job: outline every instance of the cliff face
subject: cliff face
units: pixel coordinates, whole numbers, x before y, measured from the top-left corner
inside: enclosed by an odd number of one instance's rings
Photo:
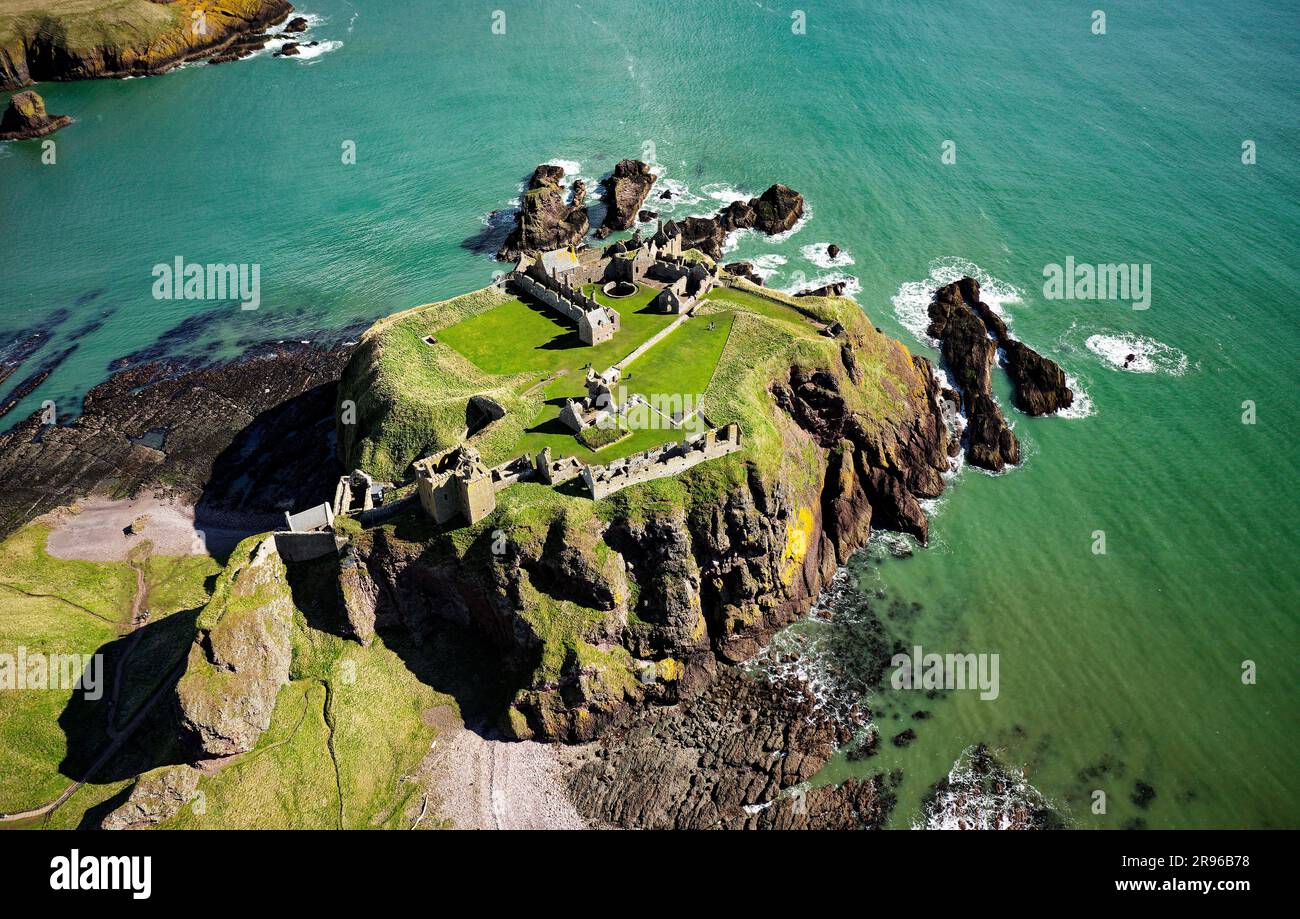
[[[939,389],[929,363],[875,332],[855,305],[847,304],[858,318],[839,340],[818,336],[814,358],[778,361],[755,373],[775,437],[779,462],[743,451],[650,486],[634,486],[598,504],[575,496],[552,506],[491,517],[466,547],[452,553],[444,536],[420,542],[396,527],[366,531],[353,538],[359,564],[352,578],[374,582],[358,592],[379,627],[394,622],[418,637],[435,617],[453,620],[494,641],[522,678],[502,729],[513,736],[569,741],[589,740],[648,704],[665,704],[700,696],[726,664],[748,659],[780,628],[803,616],[843,562],[866,542],[873,525],[909,532],[924,542],[928,528],[918,500],[940,494],[950,446]],[[885,420],[864,408],[865,396],[888,395],[891,412]]]
[[[218,7],[191,0],[87,3],[70,10],[51,2],[47,10],[38,5],[0,17],[0,89],[12,89],[43,80],[68,80],[160,74],[184,62],[222,51],[239,37],[284,20],[294,8],[287,0],[227,0]]]

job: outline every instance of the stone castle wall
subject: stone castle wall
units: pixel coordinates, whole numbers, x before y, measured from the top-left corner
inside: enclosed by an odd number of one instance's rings
[[[742,440],[739,426],[733,423],[719,430],[711,430],[678,444],[670,444],[621,459],[602,467],[590,466],[583,469],[582,476],[593,498],[598,500],[629,486],[679,474],[705,461],[727,455],[742,449]]]

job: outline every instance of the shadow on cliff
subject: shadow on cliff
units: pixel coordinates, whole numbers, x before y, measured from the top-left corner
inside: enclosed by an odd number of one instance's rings
[[[183,762],[174,702],[176,685],[195,633],[195,626],[200,609],[196,608],[150,622],[100,647],[94,654],[101,655],[102,667],[98,690],[94,686],[76,689],[57,721],[66,738],[67,750],[58,770],[73,781],[118,782],[148,770]],[[120,739],[120,745],[102,764],[98,760]]]
[[[315,387],[257,415],[217,457],[195,508],[195,527],[204,533],[208,551],[222,561],[243,537],[282,527],[285,512],[301,510],[332,499],[342,468],[336,457],[335,405],[338,384],[331,382]]]

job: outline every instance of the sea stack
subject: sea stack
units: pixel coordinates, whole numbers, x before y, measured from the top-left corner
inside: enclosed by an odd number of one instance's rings
[[[47,113],[43,98],[33,90],[14,94],[0,119],[0,141],[24,140],[45,136],[72,122],[72,118],[65,115],[52,116]]]

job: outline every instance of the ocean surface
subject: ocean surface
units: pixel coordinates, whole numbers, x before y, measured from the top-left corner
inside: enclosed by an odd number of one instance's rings
[[[1070,417],[1028,418],[1008,409],[1025,449],[1023,466],[996,477],[965,468],[933,510],[931,546],[897,558],[879,538],[828,604],[856,612],[788,634],[828,698],[847,691],[874,616],[902,643],[936,653],[998,654],[999,696],[868,688],[883,743],[873,758],[834,761],[820,781],[901,769],[895,825],[939,825],[950,819],[926,797],[974,745],[985,744],[1024,786],[1080,827],[1300,827],[1300,546],[1296,476],[1300,106],[1296,91],[1300,2],[1142,1],[1108,5],[1105,34],[1094,34],[1090,7],[1054,0],[923,3],[805,0],[806,34],[793,34],[792,6],[771,3],[538,1],[506,8],[505,35],[493,34],[492,4],[303,0],[319,45],[304,56],[191,66],[159,78],[40,85],[50,111],[74,115],[47,166],[39,142],[0,145],[0,331],[6,344],[21,332],[50,327],[53,339],[9,380],[0,398],[47,357],[76,348],[6,421],[9,425],[50,398],[64,415],[126,355],[229,357],[264,339],[345,340],[378,315],[481,287],[500,266],[488,258],[524,178],[540,161],[562,162],[592,185],[624,156],[652,159],[675,200],[649,203],[668,217],[704,213],[779,180],[806,195],[811,216],[786,238],[739,237],[728,257],[753,259],[782,289],[842,276],[874,323],[921,353],[936,354],[923,335],[926,290],[965,272],[975,273],[1018,337],[1063,364],[1082,396]],[[262,306],[154,299],[152,267],[183,260],[260,265]],[[1076,262],[1151,265],[1150,309],[1119,301],[1046,299],[1044,266]],[[898,748],[889,739],[910,726],[916,741]],[[996,823],[1000,801],[974,799]],[[1242,164],[1245,140],[1254,141],[1256,163]]]

